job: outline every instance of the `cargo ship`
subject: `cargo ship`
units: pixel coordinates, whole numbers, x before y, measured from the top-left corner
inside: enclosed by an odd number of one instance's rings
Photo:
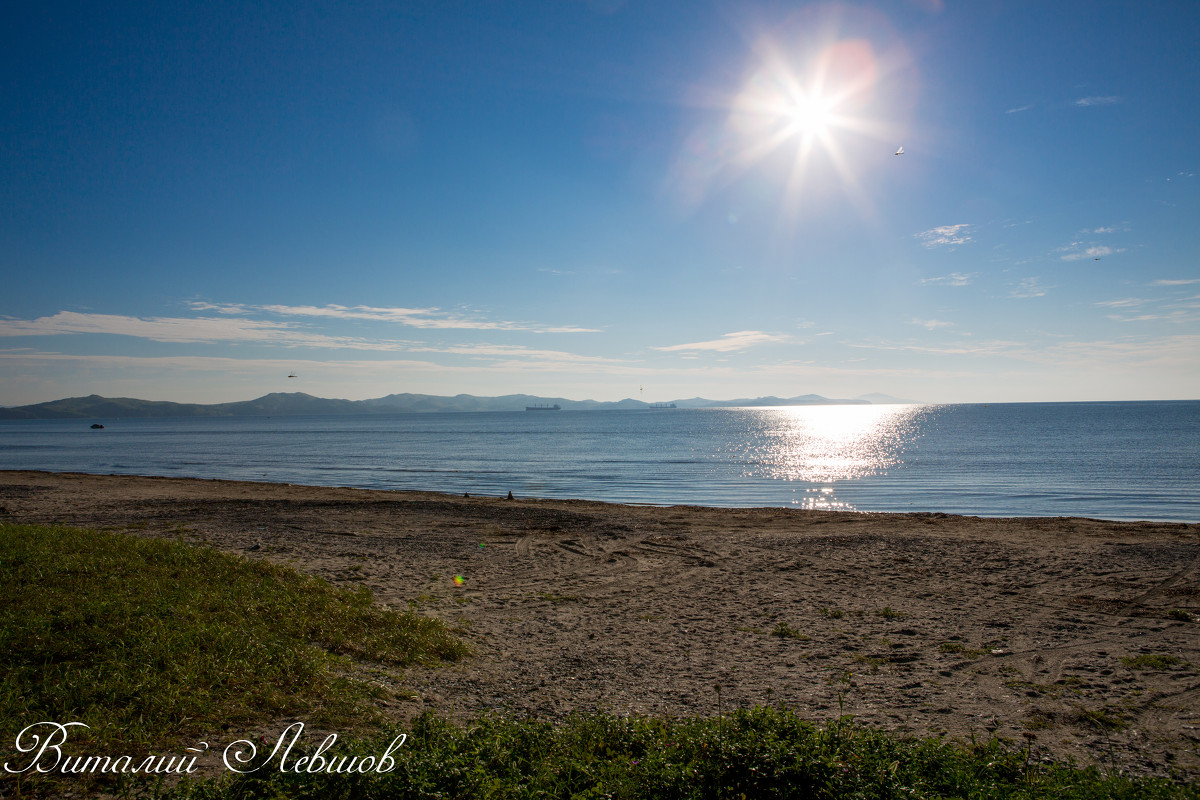
[[[551,405],[542,405],[526,406],[525,411],[554,411],[561,410],[561,406],[557,404]]]

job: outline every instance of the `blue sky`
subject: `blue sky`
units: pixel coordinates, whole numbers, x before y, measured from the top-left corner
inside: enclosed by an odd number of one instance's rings
[[[4,11],[0,250],[0,405],[14,405],[93,393],[192,402],[236,401],[279,390],[358,399],[398,392],[545,395],[596,399],[888,394],[936,402],[1200,398],[1200,58],[1200,4],[1193,2],[965,2],[924,0],[839,4],[578,0],[504,2],[243,4],[214,3],[9,4]]]

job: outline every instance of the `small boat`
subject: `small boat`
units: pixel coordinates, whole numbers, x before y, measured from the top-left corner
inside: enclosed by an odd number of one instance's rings
[[[90,426],[93,429],[103,429],[104,425],[97,423],[95,423]]]
[[[525,411],[554,411],[561,410],[561,406],[557,404],[551,405],[542,405],[526,406]]]

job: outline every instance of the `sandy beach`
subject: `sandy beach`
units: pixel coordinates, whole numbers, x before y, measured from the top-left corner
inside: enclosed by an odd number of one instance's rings
[[[1136,773],[1200,777],[1200,525],[1108,522],[1076,518],[997,519],[927,514],[873,514],[764,509],[625,506],[582,501],[489,498],[222,481],[0,471],[0,522],[61,524],[175,538],[288,564],[339,584],[368,586],[381,604],[415,608],[459,626],[477,653],[460,665],[408,670],[402,687],[408,697],[388,711],[404,717],[431,708],[460,720],[488,710],[553,718],[579,710],[683,716],[754,704],[783,704],[816,721],[850,714],[861,723],[907,733],[1032,741],[1034,756],[1119,767]]]

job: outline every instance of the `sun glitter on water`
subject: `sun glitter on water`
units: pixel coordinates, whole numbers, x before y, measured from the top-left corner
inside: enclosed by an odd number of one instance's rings
[[[886,473],[903,465],[906,451],[917,446],[923,407],[914,405],[830,405],[769,408],[746,411],[758,418],[761,434],[746,446],[745,459],[752,466],[746,472],[806,484],[796,503],[806,509],[855,510],[854,506],[837,498],[835,492],[838,483]]]

